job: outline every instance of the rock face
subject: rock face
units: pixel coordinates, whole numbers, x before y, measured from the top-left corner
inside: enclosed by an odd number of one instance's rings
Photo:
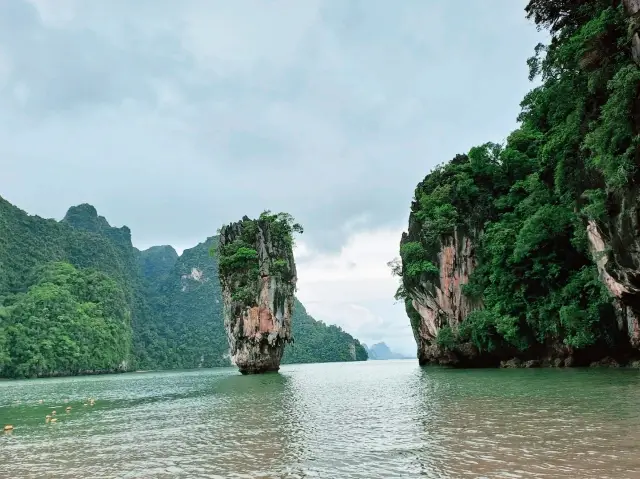
[[[481,355],[472,343],[463,343],[450,350],[439,346],[436,340],[441,329],[446,325],[455,332],[459,326],[472,311],[483,307],[482,300],[474,300],[463,294],[462,289],[477,266],[477,260],[474,246],[479,234],[463,234],[456,230],[453,235],[443,239],[438,256],[439,277],[437,282],[420,281],[420,285],[407,291],[409,304],[407,308],[412,324],[420,364],[463,365],[491,365],[503,355],[510,355],[509,351],[496,351],[493,356]],[[623,199],[621,211],[611,214],[607,223],[600,225],[593,221],[588,222],[587,234],[592,253],[600,274],[600,278],[614,299],[618,330],[627,334],[632,348],[640,349],[640,211],[636,205],[640,205],[640,196]],[[552,343],[537,351],[530,351],[536,358],[536,365],[560,367],[572,365],[575,350],[560,343]],[[514,365],[514,360],[501,360],[502,367],[533,367],[530,361],[518,361],[518,366]]]
[[[482,307],[481,301],[475,301],[462,293],[462,288],[469,280],[471,274],[476,266],[474,239],[468,234],[463,234],[456,230],[453,235],[443,238],[438,256],[439,276],[437,282],[421,281],[419,285],[407,291],[411,307],[408,315],[419,315],[412,323],[419,363],[424,364],[435,362],[444,364],[457,363],[461,350],[457,354],[451,351],[445,351],[434,342],[442,326],[448,326],[453,330],[457,330],[458,326],[471,311]],[[464,351],[465,355],[475,356],[474,348],[469,345],[468,351]],[[408,240],[405,234],[403,241]]]
[[[472,240],[467,236],[459,236],[456,230],[453,237],[446,238],[443,242],[438,257],[438,264],[440,268],[439,282],[435,283],[421,283],[421,287],[412,291],[412,306],[417,311],[421,318],[420,328],[415,333],[421,343],[430,342],[436,338],[441,327],[447,325],[455,329],[459,324],[472,310],[481,305],[473,305],[469,299],[462,294],[462,285],[468,283],[469,277],[476,264]]]
[[[632,54],[635,62],[640,65],[640,0],[623,0],[625,8],[630,17],[630,27],[629,32],[631,36],[632,46]]]
[[[608,193],[606,218],[603,222],[588,221],[587,232],[590,248],[596,262],[601,279],[613,297],[617,315],[619,330],[627,332],[632,347],[640,349],[640,188],[632,187],[625,190],[624,194]],[[625,9],[629,17],[629,30],[632,56],[636,64],[640,65],[640,0],[623,0]],[[636,161],[640,160],[640,153],[636,153]],[[636,131],[640,129],[640,125],[636,124]],[[636,110],[640,107],[637,103]]]
[[[548,28],[552,36],[542,63],[532,62],[531,76],[542,75],[544,85],[522,103],[521,126],[507,141],[505,149],[491,154],[475,148],[444,165],[436,168],[419,183],[412,203],[408,232],[400,243],[401,267],[393,266],[403,279],[396,297],[404,299],[417,344],[420,363],[454,364],[461,366],[501,365],[505,367],[572,366],[607,363],[626,364],[635,361],[640,352],[640,132],[640,0],[623,0],[605,21],[606,2],[559,2],[531,0],[525,9],[540,27]],[[558,92],[573,89],[580,84],[585,88],[566,104],[579,105],[574,118],[561,121],[556,109]],[[596,76],[607,88],[593,87]],[[615,69],[608,59],[617,57]],[[591,104],[589,114],[581,108]],[[575,144],[568,141],[571,130]]]
[[[598,225],[594,220],[588,223],[587,230],[590,247],[599,271],[600,277],[613,297],[618,321],[618,329],[627,333],[632,347],[640,349],[640,227],[637,206],[629,206],[630,211],[625,207],[615,216],[609,217],[609,221],[603,225]],[[633,205],[640,205],[640,198],[637,198]]]
[[[224,324],[228,338],[231,360],[244,375],[278,370],[286,343],[292,341],[291,322],[297,277],[291,243],[276,236],[274,223],[264,219],[252,220],[246,217],[242,221],[223,227],[220,233],[219,250],[228,256],[221,255],[219,276],[222,288],[224,312]]]

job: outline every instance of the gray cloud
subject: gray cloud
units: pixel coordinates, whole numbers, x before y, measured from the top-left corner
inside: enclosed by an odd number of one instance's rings
[[[415,185],[433,166],[480,142],[503,139],[514,125],[520,98],[528,89],[525,60],[541,36],[524,20],[524,3],[511,0],[439,0],[281,1],[148,0],[142,1],[6,0],[0,6],[0,194],[32,213],[60,218],[69,205],[89,201],[114,224],[131,226],[136,244],[192,245],[215,232],[217,227],[244,214],[257,215],[264,208],[289,211],[306,226],[305,239],[315,247],[335,249],[344,243],[349,224],[358,230],[404,222]]]

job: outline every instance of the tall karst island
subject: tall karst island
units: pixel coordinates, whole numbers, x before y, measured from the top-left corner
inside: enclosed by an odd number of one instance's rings
[[[243,220],[221,227],[218,246],[211,252],[218,257],[220,283],[222,288],[224,313],[224,323],[229,343],[231,360],[243,374],[255,374],[279,370],[286,343],[292,342],[292,318],[297,278],[293,252],[293,233],[302,233],[302,227],[287,213],[272,214],[267,210],[257,219],[251,219],[245,216]]]
[[[466,366],[534,367],[539,366],[640,366],[640,0],[608,0],[570,1],[530,0],[526,8],[528,17],[551,34],[550,44],[537,46],[529,60],[530,76],[540,82],[522,101],[518,127],[502,144],[484,143],[432,170],[416,188],[407,231],[401,239],[400,260],[392,265],[403,280],[397,296],[404,299],[417,344],[419,362]]]

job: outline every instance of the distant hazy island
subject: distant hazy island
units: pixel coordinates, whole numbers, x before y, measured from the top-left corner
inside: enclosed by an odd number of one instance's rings
[[[228,344],[223,323],[222,296],[218,275],[217,257],[210,257],[209,250],[219,240],[214,235],[180,255],[170,246],[157,246],[141,251],[133,247],[129,227],[113,228],[91,205],[85,204],[70,208],[62,221],[31,216],[0,197],[0,377],[11,378],[117,372],[121,371],[231,366]],[[286,347],[281,363],[294,363],[366,360],[368,355],[360,342],[339,328],[313,319],[295,299],[292,334],[296,342]]]
[[[379,360],[402,359],[414,359],[417,357],[415,355],[411,356],[407,356],[399,353],[394,352],[387,346],[385,342],[380,342],[368,347],[365,343],[363,346],[367,352],[369,360]]]

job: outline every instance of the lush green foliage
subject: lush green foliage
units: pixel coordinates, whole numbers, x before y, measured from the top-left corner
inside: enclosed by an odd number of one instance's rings
[[[222,321],[222,302],[216,258],[210,258],[209,249],[217,240],[216,236],[186,251],[180,256],[169,246],[159,246],[140,252],[133,248],[128,228],[114,228],[89,205],[72,207],[62,222],[29,216],[0,197],[0,376],[9,377],[64,374],[94,371],[118,370],[122,368],[157,369],[206,367],[229,365],[227,340]],[[349,359],[344,353],[355,340],[346,333],[312,319],[301,306],[294,314],[293,332],[297,340],[288,356],[292,362]]]
[[[133,356],[129,362],[129,367],[155,367],[156,359],[144,360],[159,342],[162,333],[156,326],[154,320],[156,314],[153,296],[147,295],[147,286],[140,272],[138,261],[139,252],[132,246],[128,227],[116,228],[110,226],[105,218],[98,216],[94,207],[86,204],[72,207],[61,222],[28,215],[0,197],[0,302],[3,297],[25,292],[40,281],[40,271],[51,262],[67,262],[78,268],[92,268],[107,275],[115,281],[123,291],[127,307],[131,314],[130,335],[133,328]]]
[[[173,263],[166,273],[155,274],[151,272],[164,270],[163,264],[171,253],[164,248],[156,248],[143,252],[147,266],[147,279],[152,290],[148,295],[155,298],[155,309],[154,324],[159,333],[156,341],[145,359],[151,367],[166,369],[225,366],[229,365],[227,340],[222,319],[222,297],[218,279],[216,261],[209,256],[209,250],[217,241],[217,237],[211,237],[204,242],[183,252]]]
[[[216,249],[218,237],[211,237],[205,242],[183,252],[165,281],[156,286],[158,293],[163,299],[162,309],[156,321],[164,332],[155,358],[160,357],[160,366],[166,368],[183,368],[221,366],[229,365],[228,345],[223,323],[222,296],[218,274],[217,255],[210,256],[210,251]],[[336,326],[328,326],[308,315],[302,304],[296,299],[292,319],[292,331],[295,342],[286,346],[283,363],[346,361],[352,360],[350,349],[353,344],[356,349],[357,360],[367,360],[366,354],[357,340]],[[159,259],[166,254],[158,251]]]
[[[328,325],[309,316],[302,304],[296,299],[292,319],[292,331],[295,342],[287,345],[283,356],[282,363],[303,363],[349,361],[353,361],[352,348],[355,348],[356,361],[363,361],[368,359],[367,354],[360,342],[337,326],[333,325]]]
[[[286,281],[292,279],[293,271],[290,265],[290,256],[294,241],[293,233],[302,233],[303,229],[290,214],[286,213],[273,214],[269,211],[264,211],[256,221],[245,216],[239,224],[230,225],[221,230],[222,237],[227,230],[231,235],[234,228],[238,228],[239,234],[233,241],[227,242],[211,249],[211,254],[217,256],[219,264],[219,273],[226,283],[232,285],[232,299],[239,304],[251,304],[255,302],[258,289],[260,261],[257,249],[260,236],[265,235],[270,236],[264,240],[273,246],[269,259],[270,263],[268,270],[271,274],[281,275]]]
[[[576,348],[612,344],[617,333],[611,299],[600,281],[586,238],[586,220],[601,220],[617,197],[638,180],[638,127],[636,117],[640,88],[640,72],[632,60],[627,30],[628,20],[621,2],[602,1],[532,0],[526,10],[531,18],[554,33],[549,46],[538,45],[535,56],[529,60],[532,78],[538,76],[543,82],[523,99],[520,128],[512,133],[504,145],[484,144],[434,170],[418,185],[412,207],[408,234],[402,239],[401,262],[394,270],[403,277],[399,297],[409,297],[412,290],[433,281],[437,272],[437,254],[444,239],[454,234],[470,236],[476,241],[478,266],[463,292],[484,302],[484,309],[473,312],[456,331],[442,329],[438,344],[448,348],[460,341],[472,341],[483,352],[504,348],[522,350],[559,341]],[[407,311],[415,316],[409,301]]]
[[[52,263],[37,271],[38,281],[25,292],[3,298],[5,306],[0,306],[0,373],[10,377],[29,377],[56,374],[74,374],[90,371],[112,371],[127,368],[131,352],[131,316],[124,292],[116,282],[104,274],[93,270],[78,270],[68,263]]]
[[[154,246],[145,250],[140,252],[138,256],[138,261],[140,265],[142,274],[154,285],[160,284],[167,279],[178,260],[179,256],[173,247],[167,245],[163,246]]]

